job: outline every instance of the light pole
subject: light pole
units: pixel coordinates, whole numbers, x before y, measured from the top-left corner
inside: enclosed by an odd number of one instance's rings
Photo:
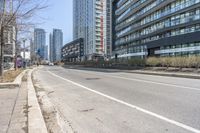
[[[24,61],[26,59],[25,56],[25,44],[26,40],[24,38],[23,43],[23,53]]]
[[[23,61],[23,65],[25,69],[26,67],[26,58],[25,51],[26,53],[25,49],[26,49],[25,45],[26,39],[23,39],[23,59],[24,57]]]

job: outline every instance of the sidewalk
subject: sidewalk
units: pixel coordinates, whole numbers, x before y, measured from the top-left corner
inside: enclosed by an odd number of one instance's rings
[[[10,88],[0,89],[0,128],[0,132],[3,133],[14,133],[12,132],[19,133],[27,133],[27,111],[27,85],[25,81],[23,81],[21,85],[21,89],[20,87]]]
[[[6,84],[7,85],[1,84],[2,88],[0,86],[0,133],[47,133],[47,131],[45,123],[40,108],[35,91],[35,90],[32,83],[31,75],[33,71],[34,70],[27,69],[27,71],[21,75],[19,75],[14,83],[13,82]],[[16,86],[12,86],[13,83]]]
[[[17,88],[11,89],[8,88],[4,89],[0,89],[0,108],[1,106],[0,113],[0,132],[2,133],[6,133],[7,129],[8,131],[8,126],[11,119],[11,115],[14,107],[17,95],[19,88]]]

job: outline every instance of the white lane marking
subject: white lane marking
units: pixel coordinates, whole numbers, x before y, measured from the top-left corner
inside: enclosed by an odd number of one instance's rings
[[[98,75],[110,77],[115,78],[127,80],[141,82],[153,84],[161,85],[173,87],[182,88],[191,90],[200,91],[200,88],[191,87],[178,85],[165,83],[152,81],[144,80],[140,79],[130,78],[119,76],[114,76],[102,74],[98,73]],[[89,73],[94,75],[95,74],[91,72],[87,72],[80,70],[74,70],[77,71],[84,73],[88,73],[87,74]]]
[[[114,101],[122,104],[137,110],[149,115],[157,118],[164,121],[169,123],[173,125],[175,125],[184,129],[190,131],[194,133],[200,133],[200,130],[189,126],[184,124],[168,118],[152,112],[139,107],[128,103],[123,101],[110,96],[100,92],[94,90],[84,86],[80,84],[70,80],[57,75],[56,74],[49,71],[48,72],[52,75],[68,82],[72,84],[82,88],[89,91],[99,95],[107,98]]]

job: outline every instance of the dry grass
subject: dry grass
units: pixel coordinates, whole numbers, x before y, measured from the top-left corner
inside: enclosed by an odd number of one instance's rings
[[[184,68],[199,68],[200,66],[200,56],[191,56],[187,57],[153,57],[147,58],[147,61],[146,62],[148,66],[151,66],[155,67],[153,66],[169,67]]]
[[[149,66],[155,67],[160,65],[160,60],[159,59],[161,58],[151,57],[146,60],[146,64]]]
[[[14,71],[16,70],[11,70],[4,72],[3,77],[3,79],[1,76],[0,80],[0,84],[1,83],[13,82],[18,75],[24,70],[22,69],[17,69],[19,70]]]

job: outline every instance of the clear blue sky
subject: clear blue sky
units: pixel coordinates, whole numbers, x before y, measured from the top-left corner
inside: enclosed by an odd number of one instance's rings
[[[49,38],[49,33],[52,32],[53,28],[63,29],[62,30],[63,32],[64,44],[68,42],[72,41],[73,37],[73,0],[49,0],[48,3],[49,7],[37,13],[38,14],[34,17],[37,19],[35,20],[41,22],[35,27],[45,29],[47,33],[47,44],[48,46]]]

